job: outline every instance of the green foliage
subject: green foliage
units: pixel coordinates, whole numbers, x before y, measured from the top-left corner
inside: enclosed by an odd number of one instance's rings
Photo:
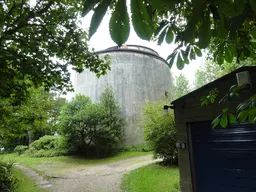
[[[1,64],[0,69],[0,97],[6,98],[14,95],[18,102],[26,96],[27,89],[32,85],[23,79],[28,79],[37,87],[42,86],[48,90],[51,89],[67,91],[72,89],[70,78],[70,73],[67,66],[72,66],[73,69],[80,73],[84,68],[88,68],[93,72],[99,75],[106,74],[106,71],[110,69],[109,62],[102,60],[91,52],[88,47],[88,41],[86,32],[80,27],[80,22],[78,18],[82,11],[83,0],[73,1],[64,1],[42,0],[32,4],[30,1],[18,0],[0,1],[0,60]]]
[[[12,103],[12,98],[6,99],[2,99],[3,103],[2,107],[0,112],[5,112],[0,119],[0,144],[8,150],[12,150],[17,145],[28,145],[34,140],[46,134],[53,134],[57,129],[58,118],[61,106],[65,103],[65,99],[57,97],[53,94],[46,91],[42,88],[34,88],[32,87],[28,89],[28,94],[26,100],[23,101],[21,105],[17,106]]]
[[[240,123],[241,122],[248,121],[248,122],[256,124],[256,95],[252,95],[248,100],[246,100],[238,105],[237,107],[238,117],[237,117]]]
[[[28,148],[28,146],[20,145],[19,145],[14,148],[14,152],[18,153],[18,155],[20,155],[25,152]]]
[[[124,121],[120,113],[120,108],[114,97],[113,91],[111,88],[107,87],[100,97],[100,102],[93,104],[90,99],[91,98],[81,95],[77,95],[73,98],[71,102],[67,103],[63,108],[60,116],[61,132],[68,138],[69,148],[72,153],[76,153],[82,155],[87,155],[105,156],[110,154],[117,150],[118,146],[121,141]]]
[[[122,191],[131,192],[180,192],[179,179],[179,175],[178,168],[175,167],[163,166],[159,164],[151,164],[149,165],[148,165],[132,171],[124,175],[122,179],[121,187]]]
[[[91,24],[89,30],[89,38],[91,38],[96,31],[100,24],[107,11],[109,4],[110,6],[111,0],[104,0],[106,1],[101,1],[94,10],[94,13],[91,20]]]
[[[218,65],[215,63],[209,60],[206,60],[200,67],[200,69],[197,69],[195,75],[195,80],[194,85],[196,89],[201,87],[215,80],[221,76],[222,66]]]
[[[120,0],[115,4],[115,8],[111,17],[109,25],[110,33],[111,37],[116,44],[120,46],[127,41],[130,32],[129,17],[127,10],[126,4],[126,0]],[[119,11],[122,10],[122,12]]]
[[[200,100],[201,100],[201,106],[203,106],[211,104],[215,102],[216,97],[217,97],[219,92],[218,89],[215,89],[211,90],[207,96],[202,96]]]
[[[240,96],[240,92],[244,89],[244,85],[239,87],[236,85],[232,85],[228,93],[218,102],[224,106],[222,112],[212,121],[213,128],[219,125],[225,128],[229,124],[239,122],[243,122],[247,121],[251,123],[256,123],[255,100],[255,94],[246,100],[240,103],[237,107],[237,112],[233,114],[229,112],[229,108],[228,104],[232,102],[235,98]],[[196,78],[195,83],[195,87],[198,88],[208,83],[241,67],[246,66],[254,66],[256,62],[251,59],[247,59],[238,63],[233,61],[231,64],[226,62],[221,66],[213,62],[207,61],[202,67],[202,68],[197,70],[195,77]],[[218,89],[212,89],[208,95],[201,98],[201,106],[212,104],[216,102],[216,99],[219,93]]]
[[[118,150],[121,152],[148,152],[153,150],[151,147],[146,144],[141,144],[143,145],[133,146],[123,147]]]
[[[32,157],[50,157],[67,155],[67,139],[62,136],[46,136],[48,135],[44,136],[30,144],[28,151],[26,151],[26,154]]]
[[[238,63],[234,61],[233,59],[231,63],[225,62],[221,65],[219,65],[213,61],[212,61],[208,59],[201,65],[199,69],[197,69],[195,76],[195,82],[194,84],[195,88],[198,88],[203,86],[225,75],[241,67],[248,66],[255,66],[255,61],[254,61],[251,59],[247,59]]]
[[[174,118],[174,114],[171,112],[168,116],[164,116],[163,111],[163,107],[165,103],[161,101],[154,103],[147,102],[143,109],[142,117],[139,120],[139,124],[144,130],[145,139],[148,145],[153,149],[155,158],[159,157],[163,159],[166,164],[177,164],[178,160],[176,145],[176,134]]]
[[[149,8],[146,3],[142,1],[132,0],[131,1],[131,17],[134,29],[138,36],[142,39],[146,40],[150,40],[151,36],[152,36],[154,31],[154,27],[152,21]],[[119,12],[122,10],[118,10]],[[118,18],[117,18],[118,20],[120,19]],[[128,23],[127,23],[128,25],[130,24]]]
[[[12,172],[14,162],[4,162],[1,158],[0,161],[0,191],[3,192],[15,192],[18,185],[18,179],[14,176],[13,176]]]
[[[241,103],[236,107],[237,109],[236,113],[231,113],[229,109],[229,105],[232,101],[233,100],[240,96],[245,87],[245,85],[237,86],[238,85],[233,85],[232,87],[231,85],[229,92],[225,96],[220,99],[219,104],[222,104],[224,107],[221,112],[212,122],[213,128],[214,128],[219,125],[224,128],[227,127],[228,124],[237,123],[237,122],[241,123],[246,121],[250,123],[256,123],[256,95],[252,95],[249,99],[246,100]],[[203,96],[201,99],[201,104],[202,106],[211,104],[215,103],[219,92],[217,89],[215,89],[210,91],[210,92],[207,96]]]
[[[171,42],[174,35],[177,48],[169,55],[168,60],[171,67],[176,60],[178,69],[182,69],[188,61],[188,59],[193,60],[202,55],[200,49],[210,48],[210,52],[216,62],[222,65],[224,61],[231,62],[235,56],[239,60],[243,60],[250,57],[254,58],[254,53],[256,48],[254,39],[256,38],[254,19],[256,15],[255,9],[256,3],[252,0],[248,1],[244,0],[233,0],[193,1],[185,0],[179,1],[135,0],[130,3],[131,9],[131,22],[137,34],[141,39],[150,40],[153,38],[160,44],[165,40]],[[94,8],[88,4],[93,5],[104,2],[104,1],[93,1],[86,3],[84,15]],[[123,22],[124,27],[130,25],[129,20],[125,20],[121,17],[114,17],[117,23]],[[115,42],[124,43],[125,41],[121,41],[121,37],[116,33],[111,36]],[[128,8],[120,7],[114,8],[109,3],[109,8],[121,13]],[[118,3],[124,0],[112,1]],[[112,24],[115,22],[111,20]]]
[[[173,86],[172,90],[173,90],[171,94],[172,94],[173,98],[176,99],[181,97],[185,95],[190,92],[190,87],[188,79],[182,74],[178,75],[180,76],[175,77],[174,85]]]

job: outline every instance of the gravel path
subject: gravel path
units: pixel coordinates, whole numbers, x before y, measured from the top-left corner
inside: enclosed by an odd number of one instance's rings
[[[132,170],[149,164],[160,160],[152,160],[152,155],[137,157],[119,161],[114,163],[106,164],[97,166],[93,166],[87,167],[78,171],[76,171],[63,177],[59,177],[53,178],[49,180],[53,186],[49,189],[54,192],[121,192],[120,188],[121,180],[122,175],[127,172]]]
[[[15,164],[15,167],[19,169],[26,175],[34,180],[36,185],[40,188],[43,188],[48,189],[52,187],[52,185],[49,181],[45,179],[37,173],[34,171],[19,164]],[[21,179],[23,178],[19,178],[17,179]]]

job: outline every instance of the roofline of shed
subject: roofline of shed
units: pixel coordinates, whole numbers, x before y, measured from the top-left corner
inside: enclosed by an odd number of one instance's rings
[[[204,89],[209,87],[214,84],[222,80],[227,78],[229,76],[237,73],[238,72],[247,71],[245,70],[252,71],[256,71],[256,66],[243,66],[245,67],[241,67],[235,70],[230,73],[223,76],[205,85],[187,94],[171,102],[171,104],[174,104],[175,106],[175,103],[179,102],[185,99],[191,95],[197,92],[199,92]]]

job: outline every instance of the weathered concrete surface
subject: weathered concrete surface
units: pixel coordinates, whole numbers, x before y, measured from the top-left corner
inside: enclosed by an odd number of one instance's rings
[[[127,125],[124,131],[124,145],[137,145],[143,143],[143,131],[140,127],[136,126],[138,117],[140,116],[142,106],[144,105],[146,100],[155,101],[162,99],[166,91],[170,92],[171,86],[171,78],[169,69],[166,63],[159,58],[142,53],[124,52],[113,52],[107,54],[111,57],[111,71],[105,76],[98,78],[91,72],[87,70],[80,74],[76,74],[76,78],[75,87],[76,93],[87,95],[95,102],[97,102],[101,93],[107,84],[111,85],[114,89],[115,95],[119,102],[121,107],[122,113],[126,119]],[[104,54],[99,55],[104,57]]]

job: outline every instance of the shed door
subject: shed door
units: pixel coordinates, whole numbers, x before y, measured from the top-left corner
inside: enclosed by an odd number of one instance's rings
[[[212,129],[210,122],[191,123],[192,154],[194,167],[193,174],[196,192],[256,192],[256,125],[250,125],[246,124],[240,125],[234,125],[227,128],[218,128]]]

